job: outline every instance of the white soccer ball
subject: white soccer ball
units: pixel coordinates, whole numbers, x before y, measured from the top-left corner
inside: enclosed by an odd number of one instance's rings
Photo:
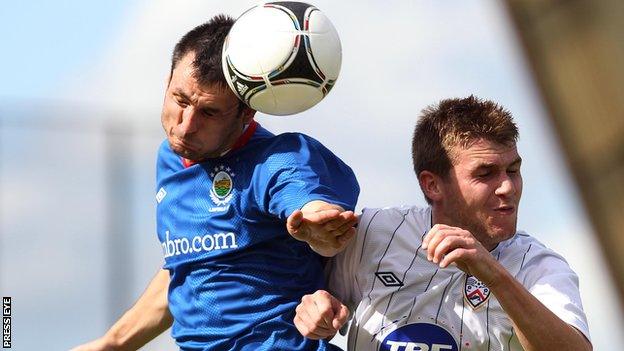
[[[222,56],[224,74],[230,87],[240,99],[253,109],[270,115],[288,115],[304,111],[315,105],[325,97],[336,82],[340,70],[342,54],[340,39],[334,27],[327,17],[314,6],[300,2],[270,2],[252,8],[243,13],[236,21],[225,40]]]

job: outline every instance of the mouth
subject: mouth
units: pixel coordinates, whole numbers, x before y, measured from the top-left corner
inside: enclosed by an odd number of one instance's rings
[[[199,147],[181,139],[176,137],[172,141],[172,148],[177,149],[185,150],[186,151],[195,152],[199,150]]]
[[[511,215],[515,213],[515,207],[513,206],[500,206],[494,209],[495,212],[500,214],[501,215]]]

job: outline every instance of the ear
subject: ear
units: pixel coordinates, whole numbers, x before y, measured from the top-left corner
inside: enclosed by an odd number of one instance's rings
[[[244,124],[246,124],[250,123],[253,118],[254,118],[256,111],[252,109],[247,106],[245,106],[241,112]]]
[[[429,171],[424,171],[420,172],[418,176],[419,183],[422,190],[426,197],[430,199],[434,202],[438,202],[442,199],[443,195],[442,194],[443,186],[441,177]]]

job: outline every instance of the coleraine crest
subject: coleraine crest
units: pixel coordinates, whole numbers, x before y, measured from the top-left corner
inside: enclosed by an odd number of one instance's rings
[[[232,191],[233,189],[233,178],[235,175],[230,168],[221,165],[214,168],[210,175],[212,179],[212,186],[210,190],[210,197],[213,202],[218,206],[222,206],[227,204],[231,199],[233,195]]]
[[[471,275],[467,275],[465,280],[464,293],[465,300],[470,304],[473,309],[477,309],[483,305],[489,298],[491,293],[489,288],[483,283],[475,277]]]

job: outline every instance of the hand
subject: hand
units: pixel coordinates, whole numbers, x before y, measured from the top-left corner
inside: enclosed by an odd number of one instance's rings
[[[448,267],[451,263],[456,264],[458,268],[465,272],[474,276],[491,288],[500,275],[501,269],[504,269],[475,237],[468,231],[461,228],[440,224],[436,224],[432,228],[425,236],[421,247],[427,251],[427,256],[428,260],[439,265],[442,269]]]
[[[334,336],[347,320],[349,313],[347,307],[326,291],[322,290],[318,290],[313,294],[303,296],[301,303],[297,306],[294,321],[295,326],[302,335],[308,338],[316,340],[330,338]]]
[[[323,208],[310,211],[305,207],[301,210],[296,210],[288,217],[286,225],[288,231],[295,239],[307,242],[314,251],[323,256],[330,257],[335,255],[343,250],[356,233],[354,226],[357,222],[357,216],[351,211],[344,211],[336,206],[332,208]]]

